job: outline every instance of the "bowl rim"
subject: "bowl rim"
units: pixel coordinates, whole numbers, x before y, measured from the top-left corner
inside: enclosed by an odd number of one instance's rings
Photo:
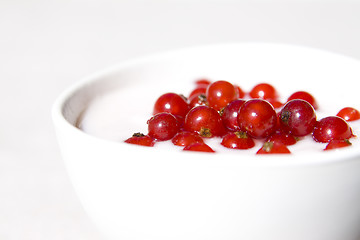
[[[118,149],[120,144],[122,150],[132,151],[137,152],[140,148],[147,154],[168,154],[175,151],[160,148],[155,150],[150,147],[146,147],[100,138],[84,132],[69,122],[64,115],[64,108],[69,100],[86,86],[101,81],[104,76],[127,69],[127,68],[157,60],[165,59],[180,53],[189,52],[199,49],[215,48],[232,47],[248,45],[254,46],[265,46],[283,48],[295,48],[314,51],[329,54],[347,59],[352,61],[356,61],[360,63],[357,59],[339,54],[316,48],[301,45],[277,43],[249,42],[241,43],[230,43],[212,44],[181,48],[148,55],[127,60],[117,63],[84,77],[71,85],[61,92],[54,102],[51,109],[51,114],[54,126],[60,130],[66,129],[81,139],[90,140],[100,145],[106,145],[111,148]],[[248,155],[244,158],[234,160],[234,158],[224,156],[235,155],[241,155],[241,153],[209,153],[185,151],[181,153],[193,160],[206,158],[210,162],[227,165],[232,164],[243,166],[274,167],[309,166],[324,165],[338,163],[342,163],[353,160],[360,161],[360,148],[351,147],[349,148],[341,148],[329,151],[323,151],[309,155],[305,153],[288,154]]]

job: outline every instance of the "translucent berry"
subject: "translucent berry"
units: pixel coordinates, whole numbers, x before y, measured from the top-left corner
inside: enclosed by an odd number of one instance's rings
[[[207,100],[209,104],[209,106],[214,108],[214,109],[218,111],[225,107],[228,103],[236,99],[237,97],[237,93],[234,86],[230,83],[226,81],[221,80],[211,83],[208,87],[206,93]]]
[[[276,131],[277,123],[277,116],[275,111],[272,105],[268,102],[264,100],[260,99],[252,99],[245,102],[241,107],[238,114],[238,122],[241,130],[246,132],[250,136],[254,138],[265,138],[269,136]]]
[[[175,135],[179,130],[179,125],[177,120],[175,116],[169,113],[158,113],[152,117],[147,121],[148,125],[148,135],[151,137],[160,141],[163,141],[168,140],[175,136]]]
[[[190,109],[189,105],[184,97],[178,94],[174,93],[166,93],[162,95],[155,101],[153,112],[154,115],[158,113],[165,112],[184,117]]]
[[[174,145],[181,146],[185,146],[189,145],[193,143],[200,143],[204,142],[203,140],[198,134],[190,132],[184,131],[180,132],[178,132],[171,140]]]
[[[225,131],[220,114],[214,109],[210,107],[206,106],[198,106],[193,108],[192,108],[186,116],[185,120],[184,129],[187,131],[198,133],[201,137],[207,137],[222,136]]]
[[[314,129],[313,133],[313,137],[315,141],[325,143],[329,142],[332,140],[337,140],[348,139],[352,137],[353,136],[352,131],[350,127],[345,120],[337,116],[330,116],[324,118],[317,122]]]
[[[284,130],[289,131],[292,135],[301,137],[310,134],[313,130],[315,126],[316,122],[316,116],[314,108],[306,101],[299,99],[295,99],[286,103],[284,107],[280,110],[280,125]]]

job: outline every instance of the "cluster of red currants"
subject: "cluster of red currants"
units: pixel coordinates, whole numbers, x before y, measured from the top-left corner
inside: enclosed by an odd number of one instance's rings
[[[278,92],[271,84],[261,83],[254,86],[247,94],[238,86],[223,80],[213,82],[203,79],[195,82],[196,86],[187,98],[175,93],[166,93],[160,96],[154,104],[153,115],[147,122],[148,126],[148,134],[136,133],[124,142],[152,147],[158,141],[164,141],[171,140],[174,145],[183,146],[183,150],[215,152],[210,146],[205,143],[204,139],[215,137],[221,138],[221,145],[233,149],[249,149],[255,146],[254,138],[264,141],[262,146],[256,154],[277,153],[291,153],[287,146],[295,144],[303,137],[311,134],[315,142],[327,143],[325,150],[348,146],[352,145],[349,139],[354,136],[348,122],[360,119],[360,112],[354,108],[348,107],[341,109],[337,115],[327,117],[317,120],[316,111],[318,107],[315,98],[309,93],[305,91],[299,91],[292,94],[284,104],[280,102]]]

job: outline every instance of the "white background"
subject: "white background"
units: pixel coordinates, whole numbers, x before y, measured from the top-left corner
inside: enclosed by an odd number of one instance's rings
[[[360,59],[360,1],[289,1],[181,0],[116,0],[0,0],[0,239],[53,240],[62,239],[73,240],[99,240],[103,238],[84,211],[70,183],[58,149],[51,122],[51,105],[59,93],[74,82],[96,71],[120,61],[165,50],[204,44],[230,42],[275,42],[297,44],[325,49]]]

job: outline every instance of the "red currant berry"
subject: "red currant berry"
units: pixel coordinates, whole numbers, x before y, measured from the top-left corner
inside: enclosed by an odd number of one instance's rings
[[[292,135],[288,133],[281,131],[276,131],[275,133],[268,137],[266,141],[269,142],[279,142],[288,146],[291,145],[293,145],[298,142],[297,141],[295,137]]]
[[[357,109],[350,107],[345,107],[338,112],[337,116],[341,117],[342,118],[347,121],[354,121],[360,119],[360,113]]]
[[[238,100],[234,100],[227,105],[226,106],[221,112],[221,114],[223,121],[225,127],[231,131],[236,131],[240,130],[240,127],[238,123],[238,113],[240,109],[240,107],[247,101],[240,99],[236,99]]]
[[[150,136],[142,134],[143,133],[134,133],[131,137],[124,141],[127,143],[139,145],[146,146],[150,146],[150,147],[154,146],[155,142]]]
[[[174,145],[181,146],[185,146],[189,145],[193,143],[200,142],[200,143],[204,142],[203,140],[198,134],[190,132],[184,131],[177,133],[171,140]]]
[[[255,144],[252,138],[251,138],[244,132],[230,132],[223,137],[221,144],[226,147],[228,148],[235,149],[249,149],[255,146]]]
[[[184,129],[187,131],[198,133],[201,137],[208,137],[219,136],[223,135],[225,131],[220,114],[214,109],[210,107],[206,106],[199,106],[192,108],[186,116],[185,120]]]
[[[273,107],[270,103],[265,100],[259,99],[253,99],[245,102],[241,107],[238,114],[238,122],[241,130],[247,132],[248,135],[254,138],[265,138],[272,134],[276,130],[277,124],[277,116],[275,111]]]
[[[192,143],[192,144],[185,146],[183,150],[186,151],[193,151],[206,152],[210,152],[214,153],[215,152],[211,147],[204,143]]]
[[[250,97],[253,98],[270,99],[274,99],[278,98],[278,94],[275,88],[271,85],[267,83],[261,83],[254,86],[249,93]]]
[[[328,150],[340,148],[351,146],[353,144],[347,139],[342,139],[340,140],[331,140],[326,146],[324,150]]]
[[[148,135],[151,137],[160,141],[163,141],[171,139],[179,130],[179,127],[178,122],[175,116],[169,113],[159,113],[150,118],[147,122],[148,124]]]
[[[318,105],[314,97],[309,93],[305,91],[298,91],[294,93],[286,100],[289,101],[296,99],[301,99],[306,101],[312,105],[315,110],[318,109]]]
[[[165,112],[184,117],[190,109],[190,107],[184,97],[175,93],[165,93],[158,98],[155,103],[153,113],[154,115],[158,113]]]
[[[286,103],[284,107],[280,110],[280,125],[284,130],[289,131],[292,135],[301,137],[310,134],[313,130],[315,126],[316,122],[316,115],[314,110],[312,106],[306,101],[299,99],[295,99]]]
[[[207,101],[208,101],[210,107],[212,107],[218,111],[225,107],[228,103],[237,98],[237,94],[234,86],[230,83],[226,81],[220,80],[215,82],[214,82],[209,85],[206,92]]]
[[[208,105],[207,98],[206,100],[206,95],[202,94],[198,94],[200,95],[196,95],[189,99],[189,102],[190,108],[196,107],[194,106]]]
[[[286,145],[279,142],[265,142],[262,147],[258,150],[256,154],[289,154],[291,153],[289,149],[288,149]]]
[[[324,118],[317,122],[313,131],[313,137],[315,141],[325,143],[332,141],[330,140],[335,140],[348,139],[352,137],[353,136],[351,128],[349,126],[345,120],[339,117],[335,116],[330,116]]]

